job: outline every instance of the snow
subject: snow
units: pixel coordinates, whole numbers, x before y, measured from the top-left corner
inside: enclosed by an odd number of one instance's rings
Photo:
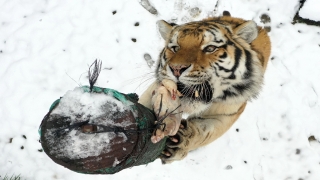
[[[118,166],[116,165],[120,163],[121,162],[117,160],[119,159],[115,158],[113,165],[113,167]]]
[[[82,87],[78,87],[73,90],[69,90],[63,97],[60,101],[57,107],[52,111],[51,115],[58,115],[68,117],[73,120],[72,123],[76,123],[79,122],[79,115],[82,119],[80,120],[87,119],[91,121],[100,117],[106,113],[106,109],[108,109],[109,113],[114,112],[123,112],[130,109],[121,102],[115,98],[111,94],[107,96],[104,92],[98,93],[92,93],[86,92]],[[106,121],[101,121],[102,125],[114,125],[111,118]],[[89,121],[91,123],[95,123],[90,121]]]
[[[143,8],[138,0],[134,1],[124,0],[70,1],[14,0],[7,1],[1,0],[0,5],[0,119],[2,126],[0,133],[0,176],[16,174],[28,180],[58,179],[62,180],[81,179],[157,179],[213,179],[232,180],[236,179],[253,180],[303,179],[316,180],[320,179],[320,156],[319,152],[320,128],[320,70],[320,28],[299,23],[292,26],[291,22],[299,6],[299,0],[226,0],[220,1],[214,13],[215,0],[180,0],[164,1],[150,0],[150,4],[157,9],[158,15],[153,15]],[[130,168],[113,175],[86,175],[73,172],[53,162],[40,148],[38,130],[40,123],[53,101],[78,86],[88,84],[87,75],[88,66],[96,59],[102,59],[103,66],[97,85],[114,89],[124,93],[135,92],[139,94],[153,81],[154,63],[151,69],[144,57],[148,53],[152,60],[156,60],[164,42],[157,31],[156,21],[162,19],[178,23],[195,20],[215,15],[221,15],[224,10],[229,10],[232,16],[255,20],[259,25],[263,26],[259,17],[263,14],[270,15],[272,54],[266,72],[264,86],[259,98],[249,103],[240,118],[229,131],[216,141],[207,146],[191,152],[184,160],[163,166],[159,159],[147,165]],[[187,13],[195,7],[199,8],[198,16],[194,17]],[[304,8],[313,16],[317,16],[307,4],[312,0],[307,0]],[[308,142],[309,136],[314,136],[316,141]],[[134,26],[138,21],[140,26]],[[135,38],[136,42],[131,41]]]
[[[320,13],[319,9],[320,5],[320,2],[316,0],[307,0],[304,4],[302,8],[300,9],[299,14],[302,18],[304,18],[316,21],[320,21]]]

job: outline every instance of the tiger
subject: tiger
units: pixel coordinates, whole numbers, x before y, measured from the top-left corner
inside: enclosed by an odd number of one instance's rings
[[[180,93],[179,102],[180,105],[178,115],[180,111],[188,115],[186,119],[178,120],[178,128],[172,132],[163,130],[171,127],[158,127],[153,136],[159,136],[155,143],[160,139],[167,136],[165,148],[159,157],[164,165],[175,161],[184,159],[189,152],[203,146],[207,145],[223,135],[234,123],[243,112],[246,106],[247,102],[257,97],[262,87],[264,75],[271,51],[271,44],[270,39],[265,29],[259,26],[252,20],[245,20],[240,18],[232,17],[229,12],[225,11],[222,16],[206,18],[200,21],[191,22],[179,25],[161,20],[157,22],[158,29],[162,38],[165,40],[165,45],[159,56],[156,67],[155,74],[156,80],[141,94],[139,102],[150,109],[159,110],[159,105],[154,104],[153,98],[157,89],[163,87],[163,80],[169,80],[174,82],[176,90]],[[164,123],[172,123],[175,117],[164,119]],[[164,109],[160,111],[168,111],[168,109]]]

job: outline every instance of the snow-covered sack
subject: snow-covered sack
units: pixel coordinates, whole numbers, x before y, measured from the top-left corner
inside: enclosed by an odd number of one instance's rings
[[[55,162],[71,170],[82,173],[107,174],[113,174],[125,168],[148,163],[154,161],[159,155],[164,147],[165,139],[156,144],[151,143],[150,139],[154,126],[155,116],[152,111],[137,103],[137,95],[133,94],[125,95],[114,90],[105,88],[93,87],[92,92],[88,86],[83,86],[67,92],[64,96],[53,103],[48,113],[44,118],[40,126],[41,143],[44,150],[49,157]]]

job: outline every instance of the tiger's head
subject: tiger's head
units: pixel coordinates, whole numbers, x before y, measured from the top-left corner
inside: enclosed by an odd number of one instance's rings
[[[178,86],[178,90],[183,94],[183,99],[190,101],[199,101],[205,103],[225,101],[226,102],[243,102],[257,96],[261,86],[264,72],[256,51],[251,48],[251,43],[256,39],[259,34],[259,28],[254,21],[246,21],[241,19],[222,16],[224,17],[213,18],[181,25],[171,24],[164,21],[158,21],[158,27],[161,35],[166,42],[165,46],[160,55],[156,71],[158,81],[165,79],[170,79],[176,82]]]

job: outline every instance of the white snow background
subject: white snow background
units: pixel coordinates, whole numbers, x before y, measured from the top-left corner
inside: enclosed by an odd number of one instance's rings
[[[151,14],[141,6],[138,0],[10,0],[0,0],[0,177],[20,174],[21,179],[34,180],[49,180],[54,179],[65,180],[84,179],[105,180],[142,179],[159,180],[169,179],[266,180],[320,180],[320,174],[320,89],[320,27],[304,25],[290,23],[299,7],[299,0],[220,0],[216,12],[213,11],[217,0],[150,0],[151,4],[158,10],[158,15]],[[145,53],[150,54],[155,61],[164,44],[156,28],[156,21],[161,19],[168,20],[176,19],[177,23],[200,19],[214,15],[221,15],[224,10],[229,10],[232,16],[255,20],[261,26],[260,16],[265,13],[271,17],[271,31],[272,53],[265,76],[265,84],[259,98],[249,103],[245,111],[231,129],[219,139],[207,146],[191,152],[184,160],[163,166],[159,159],[152,163],[124,170],[114,175],[86,175],[73,172],[55,163],[43,152],[39,152],[40,147],[38,130],[40,123],[53,101],[79,85],[88,85],[87,74],[88,66],[96,59],[102,60],[103,69],[96,85],[116,89],[124,93],[135,92],[139,94],[152,82],[154,67],[149,68],[144,58]],[[188,16],[189,9],[197,7],[202,11],[197,17]],[[320,1],[314,2],[313,7],[320,7]],[[136,42],[131,41],[135,38]]]

